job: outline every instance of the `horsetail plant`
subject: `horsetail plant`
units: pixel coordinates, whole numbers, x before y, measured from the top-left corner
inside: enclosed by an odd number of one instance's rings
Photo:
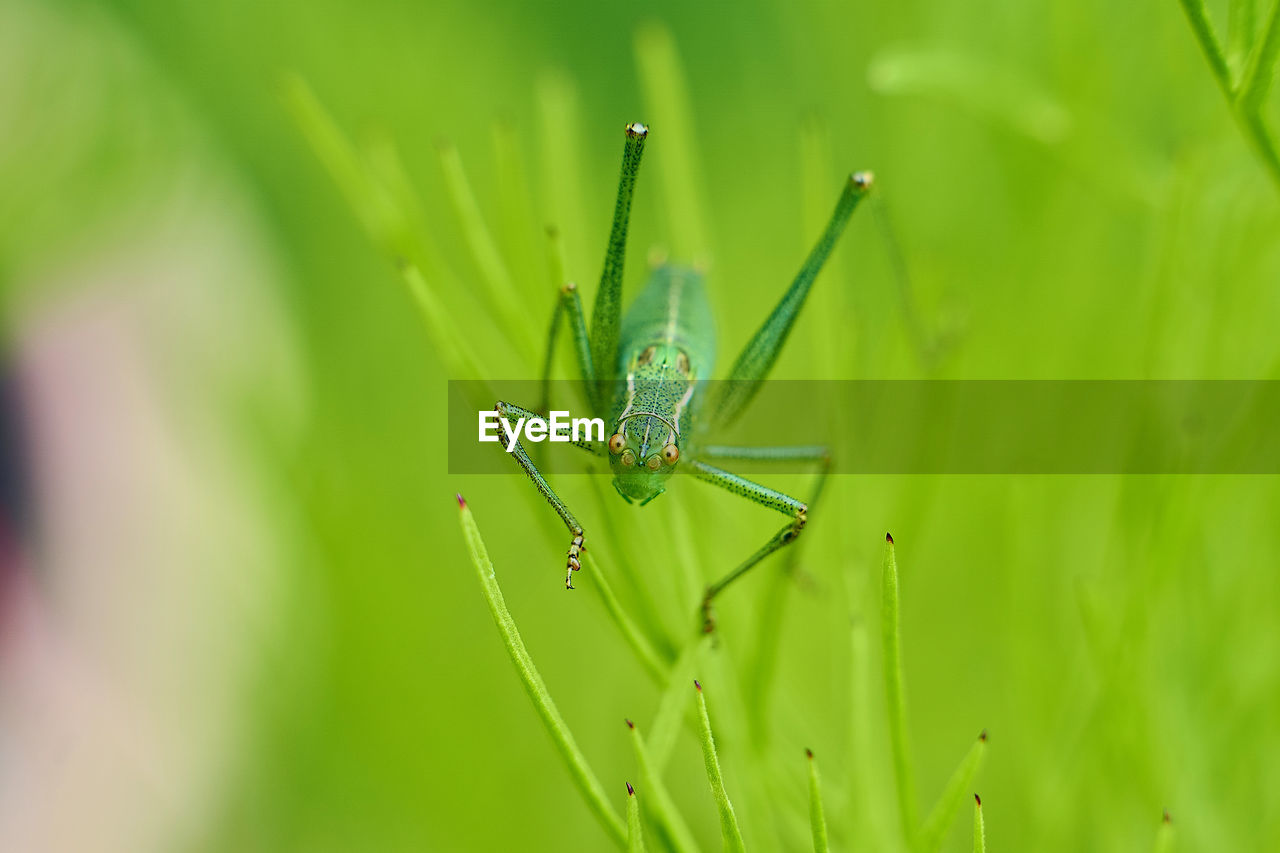
[[[645,553],[630,525],[615,520],[615,500],[591,477],[604,530],[589,556],[580,544],[569,556],[588,569],[607,618],[660,693],[648,740],[628,721],[640,790],[628,784],[624,818],[620,816],[549,693],[509,611],[471,508],[458,497],[460,525],[478,581],[512,664],[575,787],[605,834],[621,849],[653,847],[691,853],[700,849],[697,833],[665,782],[683,730],[698,737],[726,848],[744,850],[746,837],[765,847],[775,838],[799,842],[805,827],[816,850],[829,849],[827,818],[816,763],[809,761],[808,821],[801,784],[788,785],[786,766],[766,749],[771,726],[765,703],[771,696],[777,626],[768,631],[748,659],[765,665],[739,688],[726,640],[688,625],[672,633],[661,618],[669,608],[654,597],[633,555]],[[356,147],[345,138],[302,79],[293,77],[284,85],[284,98],[298,125],[372,238],[395,264],[451,376],[493,376],[504,367],[490,347],[475,347],[451,320],[458,279],[424,229],[421,206],[389,142]],[[556,329],[571,328],[578,360],[599,363],[589,385],[600,399],[616,377],[609,366],[622,347],[618,290],[631,190],[648,130],[636,124],[629,131],[605,274],[609,288],[591,321],[600,334],[589,337],[577,290],[563,280],[581,215],[574,137],[578,126],[576,97],[564,77],[549,77],[538,86],[538,102],[549,145],[544,161],[547,173],[565,179],[552,184],[558,228],[549,229],[544,262],[558,309]],[[637,39],[646,90],[678,150],[659,168],[669,213],[686,227],[680,247],[694,258],[711,249],[702,203],[687,192],[699,172],[691,147],[693,122],[673,44],[663,30],[649,27]],[[523,299],[511,272],[533,262],[533,242],[489,233],[457,149],[447,143],[439,151],[448,201],[462,227],[465,247],[480,273],[476,287],[513,349],[532,353]],[[981,750],[966,757],[923,827],[917,825],[912,799],[899,632],[897,575],[890,544],[885,567],[883,650],[896,777],[904,814],[904,833],[911,847],[940,836],[953,821],[959,798],[978,772]],[[826,227],[787,293],[741,355],[726,394],[716,403],[732,418],[752,396],[747,380],[768,370],[853,209],[870,187],[869,177],[850,178]],[[791,522],[745,562],[703,593],[706,556],[679,495],[671,495],[673,552],[669,576],[658,579],[692,610],[703,601],[702,627],[711,628],[709,601],[763,558],[795,540],[798,524]],[[855,759],[846,767],[853,796],[866,796],[879,769],[869,766],[865,709],[854,709]],[[797,500],[719,471],[713,480],[803,520],[805,507]],[[494,131],[500,170],[509,186],[525,186],[521,147],[508,127]],[[873,649],[856,619],[853,637],[854,680],[859,689]],[[703,671],[716,687],[717,735],[699,681],[691,709],[687,684]],[[670,295],[677,279],[687,285],[701,273],[670,269],[659,278],[661,295]],[[771,589],[787,589],[800,553],[794,546]],[[502,221],[518,222],[527,205],[506,198]],[[550,492],[525,490],[532,506]],[[630,347],[642,361],[653,343]],[[631,428],[618,432],[633,455]],[[674,367],[681,367],[677,348],[667,341]],[[826,467],[825,455],[805,452]],[[855,824],[848,843],[863,832]],[[742,814],[728,798],[732,788]],[[790,790],[797,808],[789,812]]]
[[[806,749],[806,756],[808,760],[810,808],[809,808],[811,828],[815,853],[826,853],[829,849],[828,833],[821,792],[820,778],[812,750]]]

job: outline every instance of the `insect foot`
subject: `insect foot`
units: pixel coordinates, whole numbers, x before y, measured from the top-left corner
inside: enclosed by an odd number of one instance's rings
[[[585,537],[583,532],[579,530],[575,535],[568,550],[566,576],[566,589],[574,589],[572,582],[572,578],[573,572],[579,571],[581,567],[580,559],[580,555],[585,552]]]
[[[784,544],[788,544],[794,541],[800,534],[803,530],[807,522],[807,507],[802,507],[797,513],[792,526],[784,535]]]

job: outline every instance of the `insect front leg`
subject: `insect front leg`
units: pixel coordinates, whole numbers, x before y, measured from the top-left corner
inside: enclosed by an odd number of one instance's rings
[[[702,604],[703,630],[709,634],[714,628],[711,605],[717,595],[769,555],[795,541],[804,529],[812,503],[806,504],[790,496],[699,460],[690,462],[692,472],[697,477],[762,505],[791,516],[791,522],[778,531],[758,550],[720,580],[707,587]],[[713,446],[704,449],[702,456],[721,459],[816,462],[821,466],[814,501],[820,495],[830,466],[829,454],[824,447],[741,447]]]
[[[585,535],[582,527],[568,507],[549,485],[520,442],[516,441],[509,455],[513,458],[564,522],[572,537],[567,555],[566,570],[566,589],[572,589],[572,573],[581,569],[580,556],[585,550]],[[495,403],[495,411],[508,422],[542,417],[523,408],[503,401]],[[596,442],[579,440],[570,442],[575,446],[598,455],[602,452]]]

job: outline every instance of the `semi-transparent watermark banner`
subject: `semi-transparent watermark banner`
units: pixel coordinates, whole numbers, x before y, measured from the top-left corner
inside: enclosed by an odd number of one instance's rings
[[[543,473],[608,472],[608,461],[567,441],[576,424],[580,441],[608,440],[618,426],[615,411],[652,412],[654,450],[659,452],[668,432],[679,429],[680,460],[706,458],[726,447],[822,446],[828,449],[834,474],[1280,474],[1280,382],[1222,380],[1044,381],[969,380],[891,381],[765,381],[735,385],[720,380],[701,383],[692,393],[675,386],[622,387],[602,412],[593,410],[582,382],[450,381],[448,392],[448,469],[451,474],[510,473],[519,470],[509,450],[517,439]],[[810,472],[812,462],[737,460],[722,465],[738,472]],[[719,401],[749,394],[751,403],[731,424],[721,424]],[[549,421],[541,426],[513,414],[505,424],[494,411],[499,400]]]

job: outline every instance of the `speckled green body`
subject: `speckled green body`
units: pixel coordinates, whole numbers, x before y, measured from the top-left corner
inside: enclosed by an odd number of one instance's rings
[[[696,433],[701,384],[711,375],[715,356],[715,328],[701,273],[691,268],[665,265],[654,269],[647,284],[623,318],[608,427],[622,436],[635,461],[624,465],[622,453],[610,456],[615,488],[628,501],[646,502],[661,493],[676,464],[665,464],[661,457],[664,448],[677,443],[685,454],[689,452],[689,437]]]

